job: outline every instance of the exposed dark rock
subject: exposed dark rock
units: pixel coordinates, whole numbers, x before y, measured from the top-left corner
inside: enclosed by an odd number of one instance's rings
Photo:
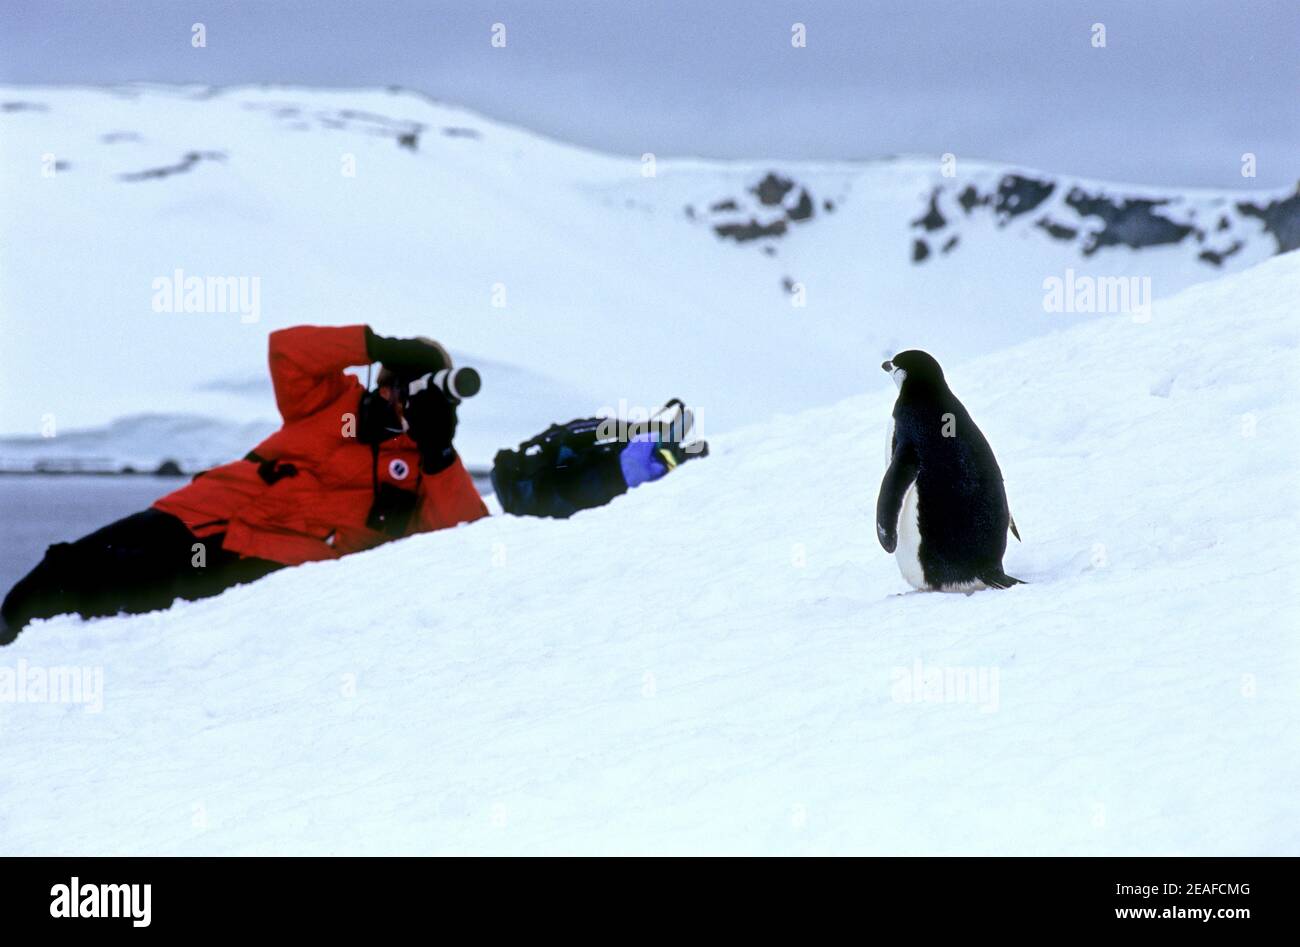
[[[164,178],[175,174],[186,173],[199,163],[206,160],[211,161],[221,161],[225,159],[225,154],[221,152],[187,152],[179,163],[173,165],[120,174],[119,179],[125,181],[139,181]]]
[[[947,222],[938,209],[938,198],[941,188],[935,188],[930,197],[927,213],[911,222],[911,226],[921,226],[928,232],[932,232],[945,226]]]
[[[341,118],[348,120],[354,120],[389,126],[408,126],[412,123],[402,120],[397,120],[380,114],[362,110],[348,109],[340,109],[336,114]]]
[[[801,221],[811,219],[814,214],[814,206],[811,197],[806,189],[802,189],[799,200],[794,208],[788,210],[787,213],[788,218],[793,221]]]
[[[823,203],[823,208],[825,212],[829,213],[834,211],[835,206],[832,200],[826,199]]]
[[[942,247],[942,253],[946,254],[952,250],[959,243],[959,235],[954,234],[946,241]]]
[[[771,256],[775,256],[777,251],[775,246],[769,244],[762,247],[762,252],[766,255]]]
[[[763,205],[770,206],[781,204],[788,192],[795,186],[793,181],[778,176],[770,171],[751,192],[755,194]]]
[[[159,465],[154,472],[156,476],[183,476],[184,473],[178,462],[173,459],[165,459]]]
[[[1167,204],[1168,200],[1124,199],[1118,202],[1106,196],[1089,195],[1080,188],[1073,188],[1066,198],[1066,203],[1083,216],[1096,216],[1105,222],[1104,228],[1091,236],[1083,251],[1087,256],[1106,246],[1121,245],[1137,248],[1181,242],[1194,229],[1191,225],[1178,224],[1154,212],[1154,208]]]
[[[982,192],[979,184],[942,183],[931,192],[923,213],[909,224],[924,235],[935,235],[933,245],[918,238],[913,246],[913,260],[919,263],[940,247],[938,240],[953,221],[945,218],[942,200],[954,200],[969,217],[979,208],[990,208],[1001,226],[1037,208],[1041,209],[1033,225],[1054,240],[1077,243],[1085,257],[1111,245],[1137,249],[1185,242],[1204,262],[1217,266],[1241,249],[1236,243],[1226,249],[1213,247],[1209,233],[1229,231],[1239,222],[1227,209],[1233,203],[1224,198],[1136,198],[1075,185],[1065,196],[1063,209],[1055,207],[1049,215],[1040,212],[1057,187],[1057,181],[1009,173],[1001,176],[995,189]],[[1243,217],[1257,217],[1276,242],[1278,254],[1300,248],[1300,186],[1292,195],[1235,202],[1236,211]],[[943,244],[941,252],[949,252],[949,244]]]
[[[748,223],[740,224],[723,224],[715,225],[714,230],[720,237],[735,239],[738,243],[766,237],[784,235],[787,229],[787,222],[783,219],[778,219],[766,224],[760,224],[756,219],[751,219]]]
[[[966,214],[969,214],[974,207],[979,206],[986,206],[990,201],[990,195],[985,195],[981,196],[973,185],[968,185],[959,195],[958,200]]]
[[[695,220],[695,211],[692,205],[687,204],[684,208],[685,215],[688,219]]]
[[[369,111],[353,109],[343,109],[332,112],[319,112],[315,115],[324,128],[347,129],[354,127],[364,133],[393,138],[400,148],[418,152],[420,135],[428,128],[424,124],[404,119],[398,119]],[[443,134],[477,138],[478,133],[471,129],[461,128],[442,128]],[[282,117],[289,117],[297,112],[297,108],[290,110],[281,109],[275,113]]]
[[[1300,247],[1300,185],[1296,193],[1283,200],[1275,200],[1262,207],[1250,202],[1238,202],[1237,210],[1244,215],[1257,218],[1263,221],[1265,230],[1274,236],[1278,253],[1283,253]]]
[[[997,212],[1008,219],[1033,210],[1049,197],[1055,186],[1054,182],[1040,181],[1015,174],[1007,174],[1001,180],[998,187],[996,208]]]
[[[28,102],[22,101],[7,101],[0,104],[0,111],[7,112],[36,111],[43,112],[48,111],[48,106],[41,103]]]
[[[787,293],[794,293],[795,281],[788,277],[783,277],[782,282],[783,287]]]
[[[1045,231],[1054,239],[1063,240],[1071,240],[1079,234],[1077,229],[1056,223],[1045,217],[1036,221],[1036,226]]]
[[[1216,266],[1221,266],[1224,260],[1241,250],[1244,244],[1239,239],[1224,251],[1204,250],[1197,256],[1201,260]]]
[[[743,242],[766,237],[780,237],[787,233],[789,224],[811,220],[816,215],[816,202],[809,190],[770,171],[758,183],[746,190],[757,197],[759,205],[784,211],[785,217],[762,223],[758,218],[768,216],[760,210],[758,217],[753,214],[754,205],[746,198],[724,198],[708,205],[709,214],[731,216],[731,221],[714,224],[714,230],[719,236]],[[799,189],[798,198],[788,205],[786,200],[795,188]],[[769,255],[775,254],[774,247],[766,246],[762,250]],[[688,207],[687,216],[694,219],[694,210]],[[748,216],[749,220],[737,219],[742,215]]]

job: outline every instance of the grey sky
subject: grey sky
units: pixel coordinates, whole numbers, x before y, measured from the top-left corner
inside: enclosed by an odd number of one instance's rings
[[[609,151],[718,157],[857,158],[899,153],[956,154],[1132,182],[1228,187],[1287,187],[1300,176],[1300,4],[1294,0],[1095,0],[959,0],[876,3],[848,0],[610,0],[603,2],[354,0],[206,0],[0,0],[0,83],[100,83],[141,79],[226,84],[261,81],[337,86],[404,85],[559,138]],[[1258,179],[1240,177],[1242,152],[1258,155]],[[193,22],[207,25],[207,49],[190,47]],[[791,47],[791,24],[807,26],[807,49]],[[507,25],[506,49],[489,43],[494,21]],[[1106,49],[1089,44],[1094,21],[1106,25]]]

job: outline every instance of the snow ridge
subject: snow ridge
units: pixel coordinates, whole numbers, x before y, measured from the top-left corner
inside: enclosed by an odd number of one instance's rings
[[[101,667],[103,713],[68,704],[14,703],[0,716],[15,765],[0,774],[0,849],[10,853],[734,852],[739,853],[1298,854],[1296,733],[1300,655],[1289,621],[1298,588],[1296,467],[1300,430],[1300,339],[1293,313],[1300,252],[1156,301],[1149,318],[1107,314],[975,359],[932,349],[997,453],[1024,544],[1011,543],[1005,567],[1031,584],[972,595],[912,594],[873,538],[872,514],[893,387],[879,370],[860,396],[713,438],[713,454],[602,508],[556,523],[501,517],[305,567],[162,613],[85,623],[65,617],[31,627],[3,656],[5,665]]]

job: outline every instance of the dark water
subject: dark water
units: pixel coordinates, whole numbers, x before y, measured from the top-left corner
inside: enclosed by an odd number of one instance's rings
[[[0,596],[37,563],[50,543],[75,539],[107,523],[148,507],[155,499],[184,485],[188,478],[157,478],[148,476],[0,475],[0,523],[4,524],[0,538]]]

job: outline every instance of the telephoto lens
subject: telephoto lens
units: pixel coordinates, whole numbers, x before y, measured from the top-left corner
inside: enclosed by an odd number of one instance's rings
[[[662,444],[659,448],[660,453],[668,455],[671,459],[670,466],[675,466],[688,460],[701,458],[709,456],[708,442],[701,440],[684,444],[675,441]]]
[[[423,375],[408,385],[408,398],[431,385],[442,391],[447,397],[457,401],[472,397],[478,393],[481,387],[481,377],[475,369],[468,367],[445,369]]]

